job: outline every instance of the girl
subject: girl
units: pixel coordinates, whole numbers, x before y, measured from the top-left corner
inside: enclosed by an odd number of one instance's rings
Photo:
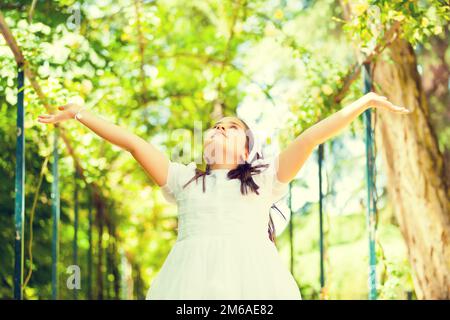
[[[275,157],[265,160],[255,137],[244,121],[235,117],[224,117],[206,132],[203,155],[207,164],[205,172],[198,169],[193,161],[187,165],[171,161],[150,143],[118,126],[101,119],[89,111],[75,104],[60,106],[57,115],[40,115],[37,121],[48,124],[60,122],[74,118],[101,137],[129,152],[161,188],[165,199],[178,205],[178,237],[161,269],[150,285],[146,299],[301,299],[301,294],[294,278],[282,261],[274,244],[274,228],[268,212],[273,204],[286,194],[289,182],[295,177],[316,146],[336,135],[360,114],[370,107],[376,107],[399,113],[410,113],[406,108],[395,106],[384,97],[370,92],[334,114],[308,128]]]

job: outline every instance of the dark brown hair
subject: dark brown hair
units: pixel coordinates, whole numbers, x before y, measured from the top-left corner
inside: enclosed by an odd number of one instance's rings
[[[241,182],[241,194],[246,195],[249,188],[251,192],[253,192],[259,195],[258,191],[259,187],[254,181],[252,175],[261,173],[261,168],[267,168],[270,164],[260,164],[253,166],[246,161],[242,164],[238,164],[237,168],[230,170],[226,176],[230,179],[239,179]],[[210,164],[206,164],[205,171],[196,168],[194,177],[189,180],[183,187],[184,188],[194,180],[198,183],[198,178],[202,177],[202,188],[205,193],[205,177],[211,174],[211,169]],[[276,243],[276,233],[274,224],[271,215],[269,214],[268,232],[269,238],[272,242]],[[250,144],[253,144],[253,140],[248,137],[253,134],[247,124],[242,119],[235,117],[243,123],[246,128],[246,138],[246,148],[250,151],[252,147]],[[271,208],[276,209],[286,220],[286,218],[274,203]],[[263,159],[263,155],[257,154],[255,159]]]

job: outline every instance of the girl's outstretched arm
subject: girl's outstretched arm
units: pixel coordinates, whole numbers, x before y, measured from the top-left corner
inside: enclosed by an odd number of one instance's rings
[[[61,111],[56,114],[50,115],[41,115],[37,118],[39,122],[49,124],[74,119],[77,113],[79,123],[80,122],[102,138],[119,147],[131,153],[132,155],[144,169],[149,176],[160,186],[166,185],[169,160],[165,154],[157,149],[150,143],[136,135],[114,124],[104,120],[76,104],[68,104],[57,108]]]
[[[277,171],[278,180],[286,183],[291,181],[297,174],[315,147],[338,134],[344,128],[368,108],[373,107],[379,107],[394,112],[406,114],[411,112],[403,107],[396,106],[389,102],[386,97],[370,92],[337,112],[320,121],[303,132],[279,154],[279,161]]]

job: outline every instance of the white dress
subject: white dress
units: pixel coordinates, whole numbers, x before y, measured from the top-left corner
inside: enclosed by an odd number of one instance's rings
[[[234,299],[238,300],[253,299],[301,299],[300,289],[286,265],[282,260],[275,245],[268,237],[268,227],[270,207],[287,193],[288,183],[282,183],[277,179],[275,165],[278,158],[260,160],[254,163],[267,163],[271,165],[259,174],[253,175],[254,182],[259,186],[258,195],[250,191],[246,196],[240,193],[240,180],[227,178],[228,169],[214,169],[205,179],[205,194],[202,190],[202,177],[191,182],[185,189],[181,187],[195,175],[196,164],[192,162],[187,165],[176,162],[170,162],[166,186],[162,187],[163,196],[169,201],[178,205],[178,237],[156,277],[152,280],[146,299]]]

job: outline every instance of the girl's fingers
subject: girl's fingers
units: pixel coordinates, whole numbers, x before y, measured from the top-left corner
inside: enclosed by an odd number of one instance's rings
[[[379,106],[380,107],[384,108],[393,112],[405,114],[411,113],[412,111],[404,107],[395,105],[388,100],[387,97],[383,96],[378,96],[378,99],[375,99],[375,104]]]
[[[53,115],[41,115],[38,117],[38,121],[42,123],[50,123],[54,122],[55,118]]]
[[[409,113],[412,111],[404,107],[393,105],[393,111],[400,113]]]
[[[379,104],[384,107],[390,109],[394,109],[394,105],[390,102],[386,100],[379,100]]]
[[[404,107],[402,107],[396,106],[398,107],[400,112],[403,113],[411,113],[411,110],[408,109]]]
[[[379,102],[379,106],[387,109],[393,112],[400,113],[411,113],[411,110],[408,109],[404,107],[395,105],[388,101],[383,99],[378,101]]]

